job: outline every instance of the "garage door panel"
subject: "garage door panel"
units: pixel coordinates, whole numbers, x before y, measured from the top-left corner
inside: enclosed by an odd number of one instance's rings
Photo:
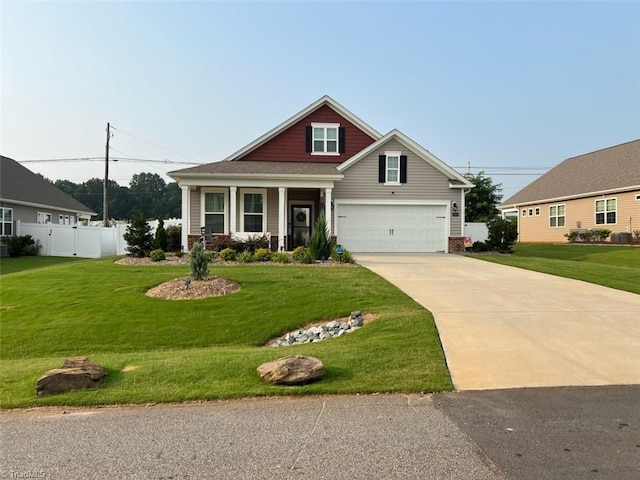
[[[355,252],[430,252],[445,251],[446,241],[446,207],[438,205],[393,205],[347,204],[338,206],[337,226],[338,242],[348,249]]]

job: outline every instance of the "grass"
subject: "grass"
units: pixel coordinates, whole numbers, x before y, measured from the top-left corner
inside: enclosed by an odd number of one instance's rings
[[[241,283],[241,291],[227,296],[201,300],[171,301],[147,297],[143,293],[153,286],[188,273],[188,266],[129,266],[113,264],[113,258],[78,262],[7,274],[2,277],[0,321],[0,406],[7,408],[53,405],[89,405],[127,403],[167,402],[266,395],[433,391],[450,390],[452,385],[431,314],[382,278],[361,267],[268,266],[258,265],[213,266],[212,273]],[[39,398],[35,396],[35,380],[47,370],[59,367],[66,356],[85,355],[109,369],[105,383],[96,389]],[[261,346],[269,339],[313,321],[343,317],[355,310],[377,314],[379,318],[358,331],[342,337],[303,346],[274,348]],[[262,383],[255,370],[263,362],[293,354],[315,355],[324,363],[328,373],[323,381],[300,387],[280,387]],[[134,369],[124,372],[125,365]]]
[[[36,269],[68,263],[81,261],[85,261],[87,260],[74,257],[60,257],[38,256],[28,256],[26,257],[9,258],[11,257],[0,258],[0,275],[10,274],[26,270]]]
[[[502,264],[575,279],[630,292],[640,294],[640,247],[563,244],[558,245],[544,244],[524,244],[515,244],[514,255],[506,256],[476,255],[480,259]]]

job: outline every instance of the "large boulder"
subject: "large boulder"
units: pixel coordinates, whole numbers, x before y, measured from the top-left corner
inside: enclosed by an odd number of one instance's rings
[[[86,357],[70,357],[65,360],[61,368],[48,371],[37,380],[36,390],[37,396],[44,396],[46,395],[90,388],[94,387],[102,383],[103,379],[107,374],[106,369],[92,362]]]
[[[316,381],[322,379],[325,374],[325,368],[321,361],[316,358],[298,355],[285,357],[260,365],[257,369],[258,373],[262,379],[270,383],[282,385],[300,385]]]

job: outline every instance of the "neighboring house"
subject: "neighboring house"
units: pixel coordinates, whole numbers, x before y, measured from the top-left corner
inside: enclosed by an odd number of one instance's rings
[[[16,231],[15,227],[16,221],[31,223],[54,223],[67,224],[86,223],[92,215],[97,215],[93,211],[39,176],[27,169],[11,158],[0,156],[0,236],[7,236],[14,235]]]
[[[606,228],[614,233],[629,232],[640,229],[640,139],[567,159],[502,203],[498,208],[505,214],[518,213],[519,242],[557,242],[566,241],[565,234],[573,230],[597,229]]]
[[[204,228],[206,233],[244,237],[259,234],[269,234],[273,249],[290,250],[307,241],[319,216],[324,214],[333,241],[354,252],[446,252],[463,250],[464,191],[473,187],[466,179],[431,153],[397,130],[382,135],[328,96],[324,96],[284,122],[222,161],[168,173],[182,188],[183,245],[190,247],[199,239]]]

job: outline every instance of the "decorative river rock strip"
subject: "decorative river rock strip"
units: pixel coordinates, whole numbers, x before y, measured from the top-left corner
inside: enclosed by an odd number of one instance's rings
[[[351,313],[347,322],[343,322],[333,321],[306,329],[302,329],[294,330],[268,344],[274,347],[297,345],[322,341],[330,338],[337,337],[350,333],[358,329],[363,325],[364,321],[361,311],[356,311]]]

